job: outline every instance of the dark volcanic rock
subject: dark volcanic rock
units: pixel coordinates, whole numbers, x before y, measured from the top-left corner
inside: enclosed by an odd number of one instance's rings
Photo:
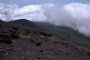
[[[24,19],[17,19],[19,20],[10,21],[9,23],[19,24],[19,25],[31,28],[36,28],[36,25],[32,22],[28,20]]]
[[[1,41],[0,46],[0,60],[90,60],[90,48],[85,45],[84,45],[81,43],[77,42],[73,42],[73,41],[72,37],[68,37],[67,35],[60,34],[60,36],[59,37],[49,34],[45,33],[47,32],[36,31],[36,30],[23,27],[22,28],[23,24],[27,24],[27,25],[29,24],[27,20],[27,22],[28,23],[23,23],[26,22],[26,20],[22,19],[18,20],[20,21],[15,21],[11,23],[10,21],[10,23],[6,23],[6,22],[2,24],[0,24],[0,43]],[[22,25],[21,26],[16,24],[11,24],[15,22],[16,22],[19,24],[19,23],[21,24],[22,22]],[[35,27],[31,21],[31,25],[29,26]],[[6,44],[7,43],[9,44]]]
[[[3,22],[0,24],[0,43],[6,43],[11,44],[13,42],[10,40],[14,39],[19,38],[19,34],[16,30],[12,28],[12,26],[12,25],[7,24],[9,23]],[[15,27],[17,26],[13,26],[14,27]]]

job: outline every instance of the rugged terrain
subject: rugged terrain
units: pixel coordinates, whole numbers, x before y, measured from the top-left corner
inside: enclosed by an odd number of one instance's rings
[[[45,29],[41,29],[41,27],[37,29],[38,28],[35,28],[39,26],[33,24],[33,22],[30,22],[31,25],[29,26],[33,26],[33,28],[28,26],[29,27],[24,26],[20,24],[20,20],[19,19],[19,24],[18,24],[14,22],[6,22],[0,21],[0,60],[90,60],[90,43],[85,43],[81,42],[80,43],[81,39],[74,37],[70,36],[64,32],[61,31],[60,30],[58,36],[56,32],[53,33],[53,30],[49,30],[44,28]],[[28,20],[24,20],[24,22],[26,21]],[[53,34],[56,33],[55,35]]]

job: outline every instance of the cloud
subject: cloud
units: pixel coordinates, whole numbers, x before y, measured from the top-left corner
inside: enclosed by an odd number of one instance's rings
[[[65,5],[64,8],[71,17],[73,17],[72,21],[73,19],[74,21],[73,20],[74,24],[76,26],[75,30],[76,28],[79,32],[84,34],[90,36],[90,31],[89,33],[90,29],[90,23],[89,25],[90,21],[90,4],[86,4],[76,3],[70,3],[72,4]],[[73,26],[73,28],[74,28],[74,27]]]
[[[13,19],[12,15],[13,17],[13,12],[16,8],[17,9],[18,6],[15,4],[11,5],[13,4],[8,4],[8,5],[1,3],[0,4],[0,19],[5,20],[3,21],[8,21],[10,18],[10,20]]]
[[[14,16],[18,16],[14,19],[18,18],[16,19],[23,18],[28,19],[29,20],[33,20],[31,21],[35,20],[33,21],[39,21],[46,20],[46,16],[45,16],[42,8],[41,7],[43,6],[39,5],[27,5],[29,6],[25,6],[16,10],[15,12],[14,10]]]
[[[4,20],[5,21],[13,20],[22,18],[27,19],[33,21],[44,21],[57,25],[62,26],[66,26],[74,29],[80,32],[81,33],[87,35],[85,36],[90,36],[90,31],[89,33],[90,29],[90,4],[75,3],[63,4],[65,5],[51,4],[50,2],[50,4],[34,5],[28,5],[23,7],[19,7],[19,6],[14,4],[13,6],[12,4],[10,5],[11,4],[7,5],[2,3],[1,5],[0,3],[0,18]],[[6,13],[7,12],[9,13]]]

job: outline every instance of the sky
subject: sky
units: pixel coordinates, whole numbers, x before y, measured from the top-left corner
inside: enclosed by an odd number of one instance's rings
[[[90,0],[0,0],[0,2],[12,4],[18,4],[19,6],[23,6],[33,4],[41,4],[52,3],[61,4],[74,3],[90,3]]]
[[[4,21],[10,21],[18,19],[27,19],[31,21],[44,22],[48,22],[55,25],[61,26],[65,26],[71,28],[72,28],[83,34],[87,36],[90,36],[90,0],[0,0],[0,19],[2,19]]]

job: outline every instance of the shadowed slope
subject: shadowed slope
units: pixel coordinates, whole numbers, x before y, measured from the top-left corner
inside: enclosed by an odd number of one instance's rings
[[[11,21],[8,23],[18,24],[22,26],[32,28],[36,28],[37,26],[32,22],[28,20],[24,19],[19,19],[17,20]]]

